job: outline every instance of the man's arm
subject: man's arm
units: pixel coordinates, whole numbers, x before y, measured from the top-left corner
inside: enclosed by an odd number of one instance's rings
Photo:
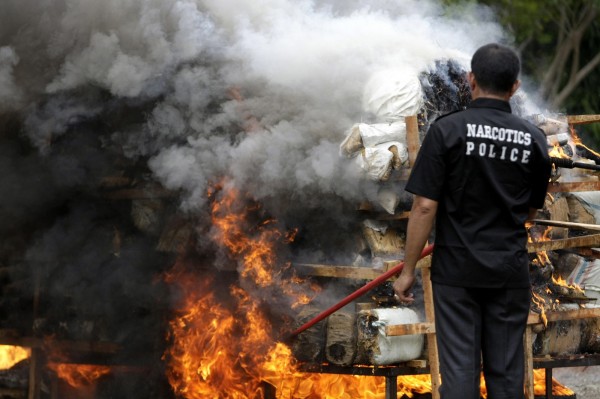
[[[438,202],[421,196],[415,196],[412,207],[407,227],[407,238],[405,246],[405,253],[404,266],[400,275],[393,285],[394,290],[400,301],[409,303],[414,301],[413,294],[409,292],[415,281],[415,269],[421,253],[429,237],[434,223],[437,210]]]

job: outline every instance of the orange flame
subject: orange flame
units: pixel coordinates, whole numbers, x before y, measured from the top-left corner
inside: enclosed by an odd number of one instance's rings
[[[572,289],[578,293],[583,294],[584,294],[584,290],[578,284],[574,283],[575,284],[570,284],[560,276],[552,276],[552,282],[557,285],[561,285]]]
[[[221,201],[214,201],[212,207],[212,221],[215,228],[215,240],[226,248],[234,259],[239,263],[238,270],[243,280],[251,282],[261,288],[267,288],[274,289],[293,299],[292,308],[308,303],[319,290],[317,286],[306,287],[301,280],[291,273],[290,263],[279,264],[276,253],[277,249],[282,244],[288,244],[294,240],[297,229],[283,233],[277,229],[275,219],[266,219],[249,228],[248,215],[260,211],[260,206],[255,203],[248,207],[239,192],[233,188],[222,186],[220,191],[223,195]],[[214,196],[217,192],[211,191],[210,195]]]
[[[549,151],[549,155],[550,157],[561,158],[570,158],[570,157],[559,144],[555,144],[551,150]]]
[[[90,365],[82,364],[71,364],[50,362],[48,365],[49,369],[53,370],[59,378],[75,388],[80,388],[92,385],[99,379],[111,372],[111,368],[108,366]]]
[[[540,369],[538,370],[534,370],[534,396],[546,396],[545,379],[545,369]],[[569,397],[574,395],[574,392],[570,389],[563,385],[553,378],[552,379],[552,392],[553,396],[565,396]]]
[[[248,301],[245,292],[238,290],[240,306],[249,306],[237,314],[225,308],[221,302],[209,291],[213,282],[209,280],[202,281],[194,274],[182,273],[178,275],[171,275],[168,280],[175,278],[186,297],[180,309],[180,317],[171,321],[170,338],[172,345],[164,356],[170,367],[167,374],[170,383],[177,394],[190,399],[213,397],[241,398],[254,397],[260,387],[260,380],[255,369],[247,366],[251,359],[247,359],[250,354],[259,357],[267,351],[263,348],[271,342],[259,342],[249,336],[253,335],[252,327],[262,331],[269,328],[268,322],[261,317],[259,310]],[[256,345],[253,352],[244,352],[252,344]],[[260,319],[264,324],[254,326]]]
[[[19,362],[28,358],[31,356],[31,349],[18,346],[4,345],[0,345],[0,370],[5,370],[9,369]]]
[[[585,148],[587,151],[595,156],[600,158],[600,154],[594,150],[583,144],[583,143],[581,139],[577,134],[572,125],[570,130],[572,138],[575,145]]]

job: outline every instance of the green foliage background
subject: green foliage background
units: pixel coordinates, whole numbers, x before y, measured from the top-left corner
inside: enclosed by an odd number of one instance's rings
[[[551,85],[556,84],[555,91],[565,88],[576,71],[591,61],[597,61],[600,53],[600,0],[442,0],[447,12],[452,14],[463,12],[466,8],[478,5],[490,8],[498,21],[512,37],[521,56],[524,74],[532,79],[539,89],[542,97],[549,104],[554,104],[551,110],[571,115],[586,114],[600,114],[600,63],[596,64],[575,86],[563,100],[556,92],[544,93],[544,89],[552,91]],[[577,132],[586,144],[600,150],[600,122],[584,125],[578,125]],[[556,76],[546,76],[553,61],[560,53],[568,55],[564,64]],[[587,16],[591,20],[589,24],[583,22]],[[544,84],[544,78],[549,81]]]

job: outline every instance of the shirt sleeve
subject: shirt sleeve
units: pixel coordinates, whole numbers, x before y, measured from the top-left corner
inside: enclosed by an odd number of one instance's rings
[[[432,200],[439,201],[442,195],[445,178],[446,165],[445,158],[445,146],[442,132],[438,124],[433,124],[430,128],[424,139],[411,172],[409,179],[406,186],[406,191]]]
[[[539,209],[543,208],[548,186],[551,173],[551,162],[547,151],[544,145],[539,145],[538,141],[536,148],[538,148],[538,153],[536,158],[538,159],[537,166],[533,177],[532,190],[529,203],[531,208]]]

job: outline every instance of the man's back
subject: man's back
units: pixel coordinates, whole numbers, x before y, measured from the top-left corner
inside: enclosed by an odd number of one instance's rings
[[[422,147],[423,157],[420,161],[430,166],[415,165],[415,175],[411,177],[407,189],[412,192],[439,201],[436,229],[436,251],[438,256],[434,256],[433,280],[455,285],[489,287],[509,286],[514,287],[527,287],[529,283],[527,269],[528,258],[525,252],[526,234],[524,224],[530,207],[539,208],[543,206],[549,170],[546,142],[543,133],[530,123],[513,115],[507,102],[494,99],[482,98],[473,101],[467,110],[451,114],[436,121],[428,133]]]

